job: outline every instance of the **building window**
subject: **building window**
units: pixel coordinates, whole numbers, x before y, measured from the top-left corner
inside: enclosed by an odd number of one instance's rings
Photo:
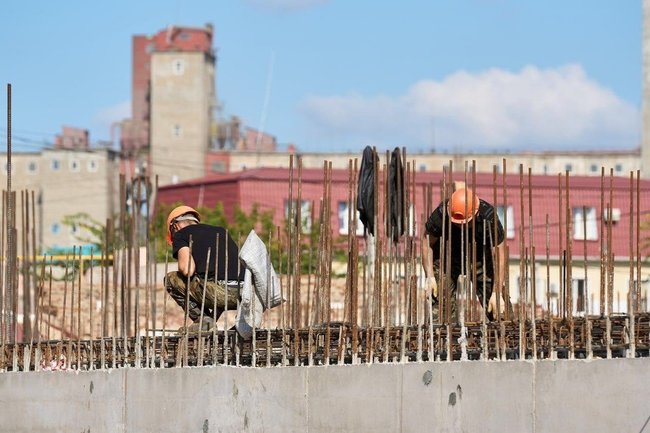
[[[214,172],[218,173],[222,173],[226,172],[226,165],[224,161],[213,161],[211,165],[211,171]]]
[[[78,160],[74,159],[73,159],[69,161],[69,165],[70,171],[74,172],[78,172],[80,169],[80,164]]]
[[[181,137],[182,135],[182,129],[180,125],[176,124],[175,124],[172,129],[172,135],[176,137]]]
[[[565,171],[568,172],[572,172],[573,168],[573,167],[571,163],[567,163],[566,165],[565,163]]]
[[[50,164],[52,172],[53,171],[59,171],[60,167],[60,161],[55,159],[51,160],[51,164]]]
[[[34,161],[32,161],[28,163],[28,170],[27,170],[29,174],[36,174],[37,172],[38,166],[36,162]]]
[[[302,200],[300,211],[302,233],[308,233],[311,231],[312,217],[311,210],[312,212],[312,203],[306,200]],[[289,204],[288,200],[285,200],[284,210],[285,210],[284,214],[286,219],[290,221],[297,218],[297,202],[298,201],[294,200],[294,205],[292,209],[292,214],[290,218],[289,213]]]
[[[182,59],[177,59],[172,62],[172,71],[174,75],[183,75],[184,73],[185,67],[185,63]]]
[[[424,164],[421,164],[419,167],[419,171],[422,172],[426,172],[427,168],[428,167]]]
[[[409,213],[407,217],[408,219],[405,223],[405,225],[408,224],[408,235],[411,236],[416,236],[417,234],[417,227],[415,219],[414,205],[411,203],[409,207]]]
[[[598,165],[596,164],[591,164],[590,169],[591,172],[593,173],[597,173],[598,171]]]
[[[573,224],[574,240],[598,240],[598,231],[596,217],[596,208],[592,207],[580,207],[576,208],[573,208]]]
[[[349,209],[348,202],[344,201],[340,201],[338,204],[338,212],[339,230],[339,234],[343,235],[347,235],[349,232]],[[359,218],[359,212],[355,210],[356,220],[356,230],[355,232],[357,236],[362,236],[364,232],[364,227],[362,223]]]
[[[574,304],[572,307],[572,311],[577,314],[586,312],[587,302],[586,283],[584,279],[573,279],[572,284],[573,298]]]
[[[621,163],[617,163],[615,166],[615,170],[617,173],[621,173],[623,171],[623,167]]]
[[[543,174],[546,174],[544,175],[548,174],[548,165],[546,164],[544,164],[543,169]]]
[[[94,159],[90,159],[87,164],[87,168],[88,172],[97,172],[98,168],[98,162]]]
[[[496,208],[498,217],[502,225],[506,228],[506,221],[507,223],[507,231],[506,235],[507,239],[513,239],[515,236],[515,225],[514,214],[512,205],[507,205],[507,210],[504,215],[504,205],[497,205]]]
[[[53,223],[51,227],[51,233],[57,235],[60,231],[60,225],[57,223]]]

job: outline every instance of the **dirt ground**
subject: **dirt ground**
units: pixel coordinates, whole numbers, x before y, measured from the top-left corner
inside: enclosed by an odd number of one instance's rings
[[[104,303],[106,288],[96,279],[91,286],[89,278],[83,278],[81,282],[45,281],[42,293],[37,302],[36,319],[40,324],[39,328],[43,339],[94,338],[101,336],[112,336],[117,327],[116,335],[120,335],[122,306],[121,300],[121,287],[114,287],[109,281],[107,298],[108,302]],[[151,285],[141,284],[125,290],[130,300],[130,311],[127,329],[130,335],[135,335],[137,325],[142,336],[147,332],[161,334],[164,326],[166,331],[175,331],[184,324],[184,312],[166,292],[161,284]],[[307,317],[308,311],[315,309],[314,296],[316,290],[317,276],[302,276],[301,283],[302,312],[305,323],[309,319],[313,322],[319,318]],[[282,325],[282,314],[284,314],[284,325],[288,326],[291,306],[288,301],[264,313],[262,327],[275,328]],[[345,282],[345,277],[334,277],[332,281],[332,320],[341,320]],[[228,311],[221,316],[217,323],[218,329],[230,328],[235,323],[236,311]],[[284,300],[288,298],[286,290],[295,290],[293,282],[290,288],[286,276],[281,276]],[[22,288],[19,292],[18,322],[22,324]],[[136,305],[139,319],[136,326]],[[115,319],[115,312],[118,322],[116,326]]]

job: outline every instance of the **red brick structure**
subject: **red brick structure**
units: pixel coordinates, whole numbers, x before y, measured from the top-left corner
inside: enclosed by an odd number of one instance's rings
[[[601,248],[601,237],[607,237],[608,224],[604,224],[601,236],[601,220],[608,215],[607,207],[610,200],[610,177],[606,176],[603,183],[604,210],[601,206],[601,178],[589,176],[569,177],[569,204],[573,221],[571,227],[566,224],[566,176],[532,176],[530,182],[532,189],[528,189],[528,177],[512,174],[505,176],[505,200],[503,178],[500,174],[495,185],[492,174],[480,173],[476,177],[476,189],[478,196],[501,207],[507,202],[507,240],[511,257],[520,257],[520,239],[523,234],[525,246],[535,245],[537,257],[545,256],[547,237],[551,256],[557,258],[567,246],[567,227],[571,230],[569,237],[573,245],[573,257],[583,257],[585,245],[588,257],[598,259]],[[232,209],[237,204],[247,213],[255,203],[262,210],[273,210],[276,225],[282,225],[289,196],[289,169],[259,168],[218,176],[212,176],[174,185],[160,187],[157,202],[168,204],[179,202],[192,206],[212,207],[218,202],[222,203],[228,217],[232,217]],[[612,222],[611,226],[612,252],[619,260],[630,256],[630,227],[635,240],[637,227],[636,178],[630,191],[630,178],[614,177],[611,181]],[[436,207],[440,199],[441,173],[417,172],[414,197],[415,236],[421,236],[427,215],[424,201],[427,189],[432,189],[431,206]],[[349,174],[347,170],[333,170],[331,183],[332,209],[330,220],[334,235],[347,233],[347,222],[344,217],[349,195]],[[313,218],[318,218],[323,191],[323,170],[303,169],[301,182],[303,209],[309,210]],[[639,211],[642,221],[650,212],[650,181],[640,180],[639,185]],[[298,172],[294,170],[293,198],[296,199],[298,188]],[[584,242],[582,216],[586,209],[587,235]],[[455,180],[464,180],[463,173],[454,175]],[[640,231],[639,238],[649,237],[649,233]],[[630,216],[631,193],[634,207]],[[532,240],[529,219],[532,213]],[[520,186],[523,181],[523,195]]]
[[[140,35],[133,36],[132,43],[132,118],[123,122],[120,140],[122,153],[131,156],[150,145],[149,140],[150,98],[150,65],[152,52],[181,51],[203,52],[209,56],[214,57],[214,52],[212,47],[213,31],[212,26],[208,24],[205,28],[199,28],[176,26],[170,26],[152,36]]]

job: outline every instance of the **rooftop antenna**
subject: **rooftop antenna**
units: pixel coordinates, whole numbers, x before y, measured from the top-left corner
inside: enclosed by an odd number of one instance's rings
[[[260,126],[257,133],[255,145],[255,150],[259,150],[260,145],[262,137],[262,133],[264,129],[270,96],[274,63],[274,52],[272,49],[270,58],[269,69],[267,77],[267,81],[265,94],[264,101],[261,114],[260,122]]]

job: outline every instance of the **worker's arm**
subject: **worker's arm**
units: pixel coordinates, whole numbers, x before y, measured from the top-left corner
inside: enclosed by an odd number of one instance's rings
[[[433,296],[437,298],[437,282],[435,278],[433,267],[433,253],[438,247],[439,238],[431,235],[427,234],[423,240],[422,245],[422,263],[425,279],[426,289],[431,291]]]
[[[422,264],[424,272],[426,277],[434,276],[433,268],[433,264],[432,253],[434,249],[438,248],[438,244],[439,238],[431,235],[427,234],[423,240],[422,245]]]
[[[193,257],[191,256],[189,247],[186,246],[179,249],[177,254],[178,262],[178,270],[185,276],[192,276],[195,271],[195,263]]]
[[[494,248],[493,254],[496,259],[496,264],[497,266],[495,270],[494,281],[494,286],[503,288],[505,281],[506,258],[505,251],[505,244],[506,243],[502,242]]]
[[[507,262],[505,251],[505,243],[503,241],[493,249],[493,256],[495,261],[494,282],[492,294],[488,302],[488,312],[496,313],[497,309],[497,290],[499,290],[501,294],[501,299],[499,303],[499,307],[500,313],[504,313],[506,306],[506,302],[509,298],[509,293],[505,293],[506,288],[505,285],[505,273]]]

